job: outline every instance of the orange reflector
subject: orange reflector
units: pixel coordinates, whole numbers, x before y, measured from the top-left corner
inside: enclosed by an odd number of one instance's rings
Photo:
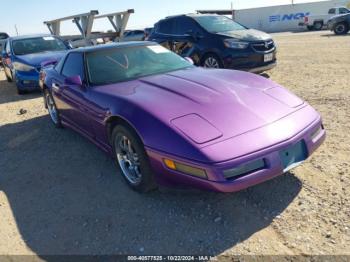
[[[168,159],[164,159],[164,162],[167,167],[171,169],[176,170],[176,166],[174,161]]]

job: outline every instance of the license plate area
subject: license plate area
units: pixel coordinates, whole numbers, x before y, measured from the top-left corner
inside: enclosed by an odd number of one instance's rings
[[[303,140],[287,148],[280,151],[279,152],[280,157],[284,172],[287,172],[292,169],[299,165],[304,161],[306,160],[308,154],[307,153],[307,149],[304,141]]]
[[[273,61],[274,55],[274,53],[268,53],[270,54],[265,54],[264,57],[264,62],[269,62]]]

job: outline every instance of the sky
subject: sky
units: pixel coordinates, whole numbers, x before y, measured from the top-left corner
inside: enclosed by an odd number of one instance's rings
[[[45,21],[81,13],[85,13],[91,10],[99,10],[100,14],[105,14],[115,12],[124,11],[128,9],[134,9],[135,13],[131,15],[128,25],[128,29],[132,29],[143,28],[151,26],[162,18],[171,15],[194,12],[199,9],[230,9],[232,1],[234,9],[241,9],[255,7],[284,4],[290,4],[293,0],[175,0],[123,0],[125,1],[117,0],[13,0],[9,1],[4,1],[1,5],[2,12],[2,16],[0,24],[0,32],[6,32],[11,35],[16,35],[15,25],[20,35],[36,33],[48,33],[48,28],[42,23]],[[62,24],[61,30],[62,34],[74,34],[79,32],[71,21],[67,21]],[[93,30],[98,31],[105,31],[112,29],[108,21],[102,19],[95,22]],[[295,3],[308,2],[312,2],[315,0],[294,0]]]

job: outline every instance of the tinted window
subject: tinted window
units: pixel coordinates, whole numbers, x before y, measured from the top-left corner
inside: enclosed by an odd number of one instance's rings
[[[190,18],[186,17],[182,17],[177,19],[176,20],[176,27],[175,34],[179,35],[183,35],[188,34],[189,31],[196,32],[200,31],[199,30],[198,27],[194,21]]]
[[[157,32],[165,34],[174,34],[175,30],[175,23],[174,19],[169,19],[161,21],[158,25]]]
[[[335,14],[336,13],[336,9],[334,8],[333,8],[329,10],[329,14]]]
[[[79,75],[83,81],[85,79],[84,74],[84,70],[83,57],[81,53],[72,53],[70,54],[69,54],[65,62],[63,67],[62,74],[63,75],[67,77],[70,77]]]
[[[132,47],[116,48],[98,51],[86,54],[86,63],[88,68],[89,80],[92,85],[99,85],[108,84],[126,81],[150,75],[159,74],[187,68],[194,66],[183,58],[170,51],[165,48],[158,45],[152,45],[150,46],[140,46]]]
[[[4,33],[0,33],[0,40],[7,39],[9,37],[8,34]]]
[[[340,14],[344,14],[349,13],[349,10],[345,8],[340,8],[339,11]]]
[[[224,16],[213,15],[210,15],[206,16],[194,16],[193,19],[197,21],[201,26],[209,32],[213,33],[222,32],[232,31],[241,30],[245,30],[246,28],[231,19],[228,18]]]
[[[17,55],[23,55],[43,52],[50,51],[55,51],[66,50],[67,48],[64,43],[60,39],[50,36],[46,37],[41,37],[15,40],[12,42],[13,48],[14,53]]]

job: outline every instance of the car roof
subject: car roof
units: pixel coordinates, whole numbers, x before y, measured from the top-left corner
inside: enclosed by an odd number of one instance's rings
[[[106,44],[94,46],[84,47],[79,48],[70,50],[69,53],[76,52],[80,52],[84,53],[98,51],[103,50],[107,50],[117,48],[132,47],[154,45],[157,43],[146,41],[131,41],[129,42],[123,42]]]
[[[192,18],[197,17],[212,16],[219,16],[216,14],[200,14],[190,13],[188,14],[183,14],[179,15],[169,16],[163,19],[164,20],[172,18],[185,17],[190,17]]]
[[[34,34],[32,35],[26,35],[18,36],[10,37],[11,40],[21,40],[34,38],[43,37],[55,37],[55,36],[48,34]]]

